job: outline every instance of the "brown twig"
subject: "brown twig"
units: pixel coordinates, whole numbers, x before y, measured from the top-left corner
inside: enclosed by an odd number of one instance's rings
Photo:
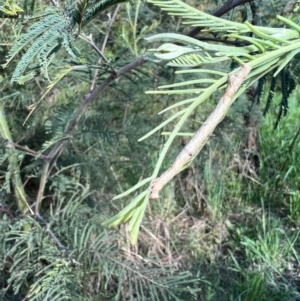
[[[112,18],[109,14],[108,16],[109,18],[109,22],[104,39],[102,44],[101,51],[104,57],[104,52],[106,47],[109,35],[112,25],[116,17],[120,7],[120,4],[118,4],[114,12]],[[93,91],[95,86],[99,71],[97,68],[94,74],[91,86],[90,91]],[[101,56],[98,61],[98,64],[100,64],[102,60]]]
[[[74,117],[70,122],[68,127],[64,134],[65,137],[70,137],[70,136],[84,112],[87,106],[94,100],[98,97],[101,92],[111,84],[114,80],[122,75],[131,71],[139,66],[143,65],[146,61],[145,57],[140,57],[136,59],[136,60],[121,68],[114,73],[113,73],[94,90],[90,93],[88,93],[78,109]],[[70,140],[68,139],[58,141],[53,148],[47,156],[43,166],[42,175],[40,182],[36,204],[35,215],[39,214],[39,210],[43,196],[45,186],[48,175],[49,167],[49,162],[55,158],[62,150],[68,142]]]

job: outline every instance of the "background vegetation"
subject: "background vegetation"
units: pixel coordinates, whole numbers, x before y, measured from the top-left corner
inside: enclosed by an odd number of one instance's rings
[[[176,75],[174,68],[148,62],[118,78],[87,107],[70,136],[65,135],[68,126],[92,85],[97,88],[111,73],[111,69],[119,69],[143,54],[148,46],[143,37],[162,32],[174,32],[187,33],[190,29],[177,19],[142,1],[114,5],[103,10],[82,30],[104,54],[109,63],[103,63],[104,58],[100,56],[82,39],[76,39],[76,46],[91,66],[96,65],[101,68],[91,68],[72,70],[40,101],[50,84],[39,75],[24,85],[11,85],[12,73],[25,51],[21,51],[7,67],[0,70],[0,117],[1,121],[0,178],[1,183],[0,214],[0,300],[246,300],[300,300],[300,251],[299,140],[299,90],[295,90],[289,100],[289,112],[274,129],[281,99],[280,85],[276,88],[274,99],[267,115],[262,115],[271,82],[269,78],[260,103],[253,101],[257,83],[238,99],[190,168],[183,171],[172,183],[165,187],[159,200],[149,204],[140,231],[137,244],[132,246],[124,224],[113,230],[102,227],[100,223],[126,206],[126,201],[111,199],[130,188],[154,168],[162,144],[167,136],[156,134],[141,142],[136,141],[162,121],[163,117],[157,113],[172,103],[181,100],[180,95],[148,95],[143,92],[184,79],[183,75]],[[246,4],[237,6],[222,17],[242,22],[248,19],[262,26],[276,26],[276,13],[281,14],[291,1],[250,1]],[[6,58],[17,36],[28,29],[30,23],[16,29],[14,18],[2,18],[0,25],[0,63],[5,64]],[[184,132],[195,132],[214,107],[219,94],[195,111],[184,128]],[[67,51],[61,48],[49,69],[49,77],[55,82],[55,76],[63,73],[72,63]],[[52,159],[45,184],[40,209],[36,211],[46,158],[59,140],[67,143]],[[225,5],[225,1],[192,1],[184,1],[201,10],[212,13]],[[188,142],[188,137],[177,137],[162,168],[166,169],[180,150]],[[296,64],[289,67],[296,82],[299,77]],[[36,9],[51,5],[48,1],[35,1]],[[297,14],[289,10],[288,17],[297,22]],[[228,70],[229,66],[220,63],[217,70]],[[28,115],[38,102],[36,108],[27,120]],[[26,207],[21,201],[26,194]],[[34,2],[25,1],[26,6]]]

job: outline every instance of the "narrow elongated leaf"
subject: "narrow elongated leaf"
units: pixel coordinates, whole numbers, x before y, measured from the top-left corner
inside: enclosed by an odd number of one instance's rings
[[[118,195],[113,198],[113,200],[116,200],[124,197],[125,196],[126,196],[134,191],[138,190],[137,189],[151,181],[153,178],[151,177],[147,177],[149,178],[143,179],[143,180],[139,182],[131,188],[121,194]]]

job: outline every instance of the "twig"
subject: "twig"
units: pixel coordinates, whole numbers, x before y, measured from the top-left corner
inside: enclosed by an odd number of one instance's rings
[[[0,25],[0,29],[4,26],[8,19],[5,19]]]
[[[61,149],[56,156],[56,157],[49,168],[47,175],[47,177],[49,177],[54,167],[56,166],[57,162],[57,161],[62,153],[63,152],[63,148],[61,148]]]
[[[46,156],[35,151],[30,149],[27,147],[22,146],[16,143],[9,141],[11,142],[7,142],[10,144],[14,146],[14,147],[19,149],[23,151],[28,155],[30,155],[34,157],[42,159],[47,160],[47,156]]]
[[[36,219],[40,220],[45,226],[46,230],[50,235],[57,245],[60,250],[67,250],[65,251],[70,252],[70,250],[60,242],[60,241],[52,231],[50,227],[50,224],[48,223],[38,214],[37,216],[36,214]]]
[[[50,162],[48,159],[44,164],[43,166],[42,173],[40,180],[39,190],[38,191],[36,204],[35,209],[35,215],[38,216],[39,214],[39,210],[40,206],[43,196],[46,183],[47,179]]]
[[[70,122],[68,127],[64,134],[65,137],[69,136],[75,128],[86,108],[92,101],[96,99],[101,92],[106,88],[117,78],[131,71],[139,66],[143,65],[147,60],[143,57],[139,57],[134,61],[116,71],[116,73],[113,73],[99,86],[94,90],[92,92],[88,93],[75,114],[74,118]],[[49,162],[54,159],[56,155],[60,153],[64,147],[69,141],[65,139],[57,142],[46,158],[43,166],[42,175],[40,182],[36,204],[35,215],[39,214],[39,210],[43,196],[44,190],[46,183],[47,178],[49,175]]]
[[[100,57],[99,62],[98,60],[98,65],[102,60],[103,58],[104,60],[108,65],[109,63],[109,62],[107,58],[105,56],[102,50],[100,50],[90,37],[85,35],[86,34],[82,33],[78,36],[81,38],[86,42],[91,45],[98,54]],[[98,70],[97,68],[96,70]]]
[[[116,71],[116,73],[111,74],[107,79],[102,82],[99,86],[90,93],[87,94],[81,105],[77,111],[74,117],[69,124],[69,125],[65,133],[65,136],[70,135],[72,131],[73,131],[79,120],[89,103],[90,103],[97,98],[100,93],[106,88],[107,88],[109,84],[119,77],[133,70],[147,62],[147,59],[143,57],[139,57],[139,58]],[[56,151],[58,147],[55,146],[51,153],[50,152],[49,157],[52,153],[56,153]],[[58,144],[59,145],[64,143],[60,141]]]
[[[104,50],[105,50],[109,35],[112,25],[117,15],[117,13],[120,7],[120,4],[118,4],[111,18],[110,14],[108,15],[109,19],[109,23],[107,28],[103,43],[102,42],[102,47],[100,52],[104,58],[105,58],[107,63],[109,63],[108,62],[104,55]],[[97,70],[95,71],[91,86],[90,91],[93,91],[95,86],[99,71],[99,69],[95,69]],[[98,64],[100,64],[102,60],[101,56],[98,61]]]
[[[209,137],[212,133],[216,127],[222,120],[230,107],[233,98],[235,94],[238,90],[249,73],[251,69],[249,65],[244,64],[241,69],[237,74],[228,74],[228,83],[227,88],[224,94],[219,101],[218,105],[216,107],[206,120],[193,137],[189,142],[182,150],[179,154],[170,168],[166,171],[159,177],[153,181],[152,192],[151,190],[150,199],[155,200],[159,198],[159,193],[162,188],[192,160],[197,154],[205,144]]]
[[[51,0],[52,4],[56,7],[60,7],[59,2],[55,0]]]

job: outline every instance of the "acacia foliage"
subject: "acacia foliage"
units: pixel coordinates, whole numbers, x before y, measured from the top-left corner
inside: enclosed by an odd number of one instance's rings
[[[156,104],[152,103],[153,98],[142,93],[147,85],[156,89],[158,84],[170,84],[174,79],[173,69],[162,68],[153,64],[139,68],[116,83],[111,83],[110,90],[82,113],[73,132],[66,135],[66,129],[73,119],[94,78],[98,86],[115,70],[128,63],[145,50],[142,38],[150,30],[156,31],[152,22],[159,10],[145,6],[123,6],[118,16],[119,20],[113,28],[104,58],[95,47],[87,48],[87,43],[81,43],[77,35],[87,30],[95,31],[93,42],[100,44],[110,21],[103,21],[105,14],[100,14],[100,19],[90,17],[98,14],[99,4],[115,4],[116,1],[100,1],[97,5],[91,0],[87,16],[83,13],[87,7],[84,1],[78,2],[77,9],[72,2],[66,2],[66,9],[54,8],[39,11],[35,6],[35,1],[25,1],[22,9],[27,13],[35,10],[35,14],[24,19],[21,25],[23,32],[16,42],[3,35],[3,41],[14,44],[9,53],[7,48],[1,49],[16,66],[2,62],[6,68],[2,73],[5,112],[12,132],[13,142],[2,136],[3,144],[1,156],[3,207],[1,227],[2,237],[2,268],[1,290],[6,300],[26,297],[30,300],[60,299],[67,298],[74,300],[95,299],[118,299],[158,300],[176,298],[196,298],[196,290],[192,290],[188,273],[178,274],[159,265],[158,269],[142,260],[129,260],[120,253],[120,237],[115,238],[98,224],[104,218],[101,214],[106,208],[111,195],[138,182],[140,174],[149,171],[149,160],[142,154],[151,152],[154,161],[158,144],[164,138],[153,138],[144,144],[137,144],[135,140],[152,127],[149,116],[163,108],[164,102],[177,101],[178,97],[155,98]],[[22,179],[28,205],[34,210],[40,191],[42,200],[36,220],[27,205],[22,213],[15,205],[16,194],[11,186],[14,172],[19,173]],[[61,140],[64,146],[50,159],[51,163],[45,174],[43,167],[49,158],[45,158]],[[22,126],[29,110],[34,109],[30,119]],[[14,165],[7,159],[9,155],[14,156],[18,163]],[[9,144],[15,146],[11,155],[7,151]],[[47,175],[43,186],[39,185],[42,175]],[[88,194],[90,188],[98,190],[92,197]],[[170,18],[166,28],[177,24]],[[11,30],[12,21],[7,21],[6,30]],[[96,31],[92,23],[86,24],[86,20],[94,22],[98,26]],[[39,76],[51,81],[49,87]],[[95,69],[99,69],[97,77],[93,77]],[[152,106],[151,110],[146,107],[149,102]],[[45,93],[44,101],[38,102]],[[8,85],[11,78],[14,86]],[[140,11],[144,14],[138,19]],[[78,44],[74,47],[75,37]],[[17,86],[24,83],[25,87]]]
[[[28,16],[18,29],[19,37],[15,42],[12,32],[13,20],[6,20],[3,24],[5,32],[11,32],[9,36],[1,31],[3,43],[7,45],[1,49],[3,55],[1,62],[6,68],[1,70],[2,82],[1,93],[4,110],[3,120],[8,121],[11,138],[4,136],[1,122],[1,172],[5,175],[1,180],[1,257],[0,298],[4,300],[16,300],[20,299],[35,300],[57,299],[82,300],[170,300],[184,295],[192,299],[197,293],[192,290],[193,280],[189,272],[181,273],[164,264],[122,252],[122,246],[127,244],[123,236],[115,236],[100,225],[109,206],[108,199],[118,190],[119,181],[127,185],[133,184],[139,175],[133,171],[148,168],[145,156],[141,155],[143,149],[155,150],[157,145],[150,142],[139,146],[136,141],[141,134],[142,128],[150,127],[149,118],[151,114],[145,110],[145,103],[151,100],[143,95],[143,86],[151,85],[151,72],[163,72],[158,67],[151,71],[148,67],[140,68],[116,83],[112,83],[109,92],[84,111],[71,136],[65,133],[91,83],[96,69],[100,72],[94,78],[98,86],[111,72],[134,59],[134,53],[123,53],[135,40],[130,35],[121,39],[119,35],[137,25],[128,21],[123,24],[117,20],[112,26],[105,52],[109,62],[92,47],[87,48],[85,43],[77,43],[77,47],[89,60],[89,64],[71,59],[67,53],[55,46],[49,46],[55,39],[48,40],[48,44],[41,44],[53,29],[48,27],[43,18],[58,18],[55,27],[60,28],[66,24],[58,20],[63,15],[59,8],[43,9],[51,4],[38,2],[33,8],[34,1],[25,1],[23,8],[24,12],[36,10],[34,16]],[[96,29],[89,25],[96,43],[101,44],[109,22],[104,11],[94,22],[100,24]],[[42,190],[40,185],[47,156],[59,141],[67,142],[58,154],[51,161]],[[132,17],[131,7],[121,7],[116,19]],[[16,201],[18,188],[26,200],[25,206],[19,207]],[[20,176],[21,184],[13,188],[11,184],[15,173]],[[28,82],[10,79],[25,76],[22,71],[31,73]],[[34,213],[39,192],[43,192],[39,212]],[[71,30],[63,35],[56,34],[57,41],[63,43],[64,35],[73,38]],[[155,12],[143,8],[149,16],[143,21],[149,23]],[[54,80],[55,85],[42,80],[46,73],[46,80]],[[62,73],[72,75],[59,80]],[[33,108],[30,118],[24,123],[28,114]],[[49,54],[56,54],[51,63]],[[9,64],[3,60],[5,56],[10,60]],[[65,72],[71,68],[73,73]],[[114,170],[119,173],[117,179]],[[47,91],[47,96],[40,100]],[[9,156],[15,160],[8,160]]]

